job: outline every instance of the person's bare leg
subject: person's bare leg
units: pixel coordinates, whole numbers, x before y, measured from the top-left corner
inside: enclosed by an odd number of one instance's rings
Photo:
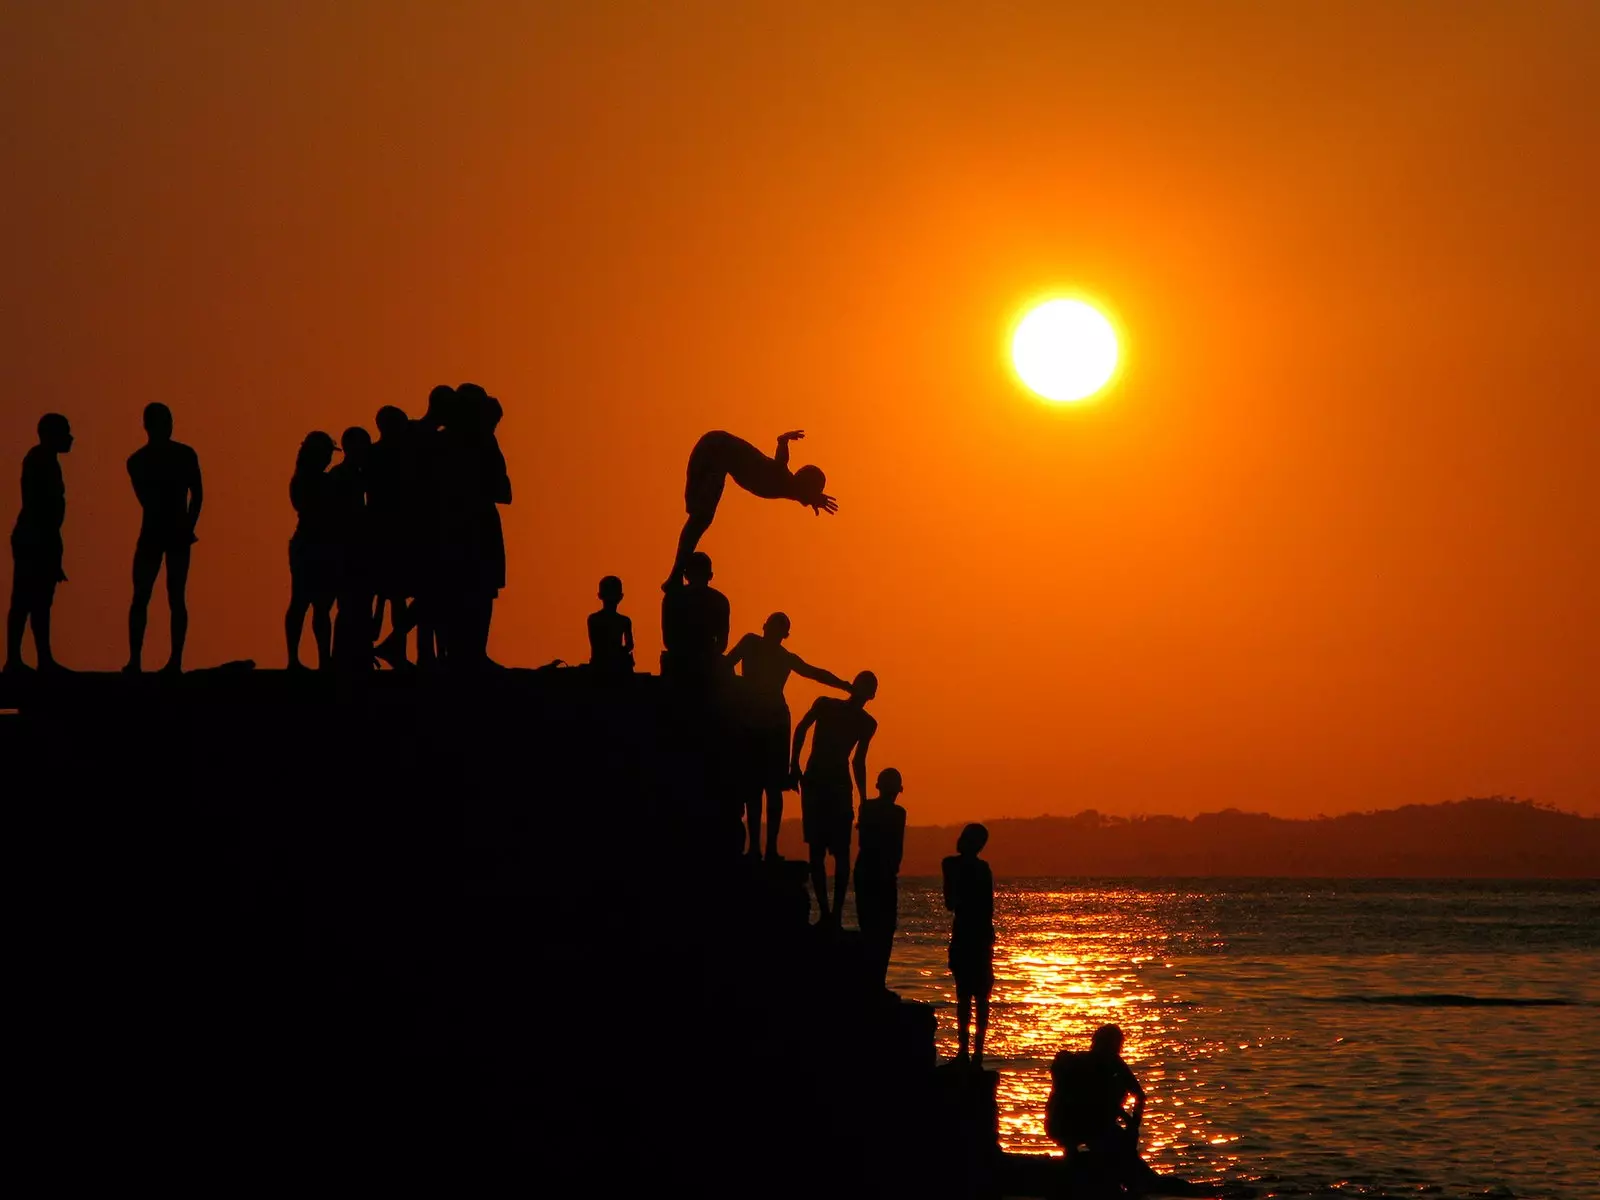
[[[684,565],[690,554],[694,553],[700,539],[709,528],[712,523],[715,513],[714,508],[709,514],[689,513],[681,532],[672,571],[663,587],[670,587],[678,580],[682,573]]]
[[[318,654],[318,670],[330,669],[332,665],[332,632],[331,605],[325,602],[312,604],[312,628]]]
[[[835,878],[834,895],[834,922],[842,922],[842,914],[848,890],[850,875],[848,849],[841,855],[834,855]]]
[[[188,613],[186,603],[186,584],[189,567],[189,556],[187,552],[168,554],[166,562],[166,588],[169,607],[170,651],[169,659],[164,669],[172,674],[181,672],[188,625]]]
[[[42,672],[56,667],[51,644],[51,601],[47,599],[39,601],[31,613],[30,619],[33,635],[37,666]]]
[[[760,855],[761,812],[762,798],[760,791],[747,799],[745,803],[746,827],[746,856],[759,859]]]
[[[289,669],[297,669],[303,666],[299,654],[299,646],[303,631],[305,617],[310,606],[310,602],[294,592],[285,616],[285,632],[288,655],[287,660]]]
[[[142,669],[142,651],[148,615],[148,608],[161,563],[161,558],[136,549],[133,567],[133,596],[128,616],[129,658],[124,670],[130,673],[139,673]]]
[[[783,789],[781,781],[768,786],[766,790],[767,822],[765,854],[767,859],[774,862],[780,860],[778,847],[783,809]]]
[[[810,848],[810,861],[812,884],[819,911],[819,924],[826,924],[829,919],[826,867],[826,847],[818,845]]]
[[[969,1055],[969,1029],[971,1021],[972,999],[971,994],[958,983],[957,988],[958,1036],[958,1051],[957,1062],[967,1062]]]
[[[29,611],[24,601],[14,587],[7,618],[5,670],[22,670],[24,666],[21,655],[22,640],[29,618]]]
[[[977,1011],[973,1061],[975,1066],[981,1067],[989,1014],[990,993],[986,990],[978,993],[975,998]]]

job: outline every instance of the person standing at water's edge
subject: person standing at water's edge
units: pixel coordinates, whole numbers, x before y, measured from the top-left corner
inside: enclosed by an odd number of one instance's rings
[[[953,914],[948,964],[956,983],[959,1030],[958,1035],[958,1062],[968,1062],[969,1026],[976,1005],[976,1031],[971,1062],[981,1068],[993,983],[993,881],[990,866],[979,857],[989,834],[982,824],[968,824],[957,840],[957,854],[945,858],[942,863],[945,906]]]
[[[766,857],[774,861],[778,856],[778,841],[783,808],[783,792],[788,785],[791,718],[783,691],[791,673],[848,692],[851,686],[837,675],[811,665],[783,646],[792,626],[787,615],[779,611],[768,616],[762,635],[746,634],[728,655],[728,668],[740,667],[745,686],[745,711],[740,715],[749,741],[752,767],[746,802],[749,857],[761,858],[761,809],[763,792],[767,803]]]
[[[124,670],[133,674],[142,671],[142,652],[149,605],[156,579],[165,561],[170,627],[170,654],[165,671],[180,673],[188,624],[186,585],[196,527],[203,501],[202,481],[198,457],[193,448],[173,440],[173,413],[164,403],[147,404],[142,419],[148,443],[129,458],[127,468],[133,488],[144,512],[133,561],[133,594],[128,623],[130,655]]]
[[[823,491],[826,482],[824,473],[815,466],[804,466],[793,472],[788,469],[789,442],[805,438],[804,431],[795,430],[779,435],[775,455],[770,458],[746,440],[724,431],[712,431],[702,436],[692,450],[688,463],[685,492],[686,521],[681,533],[671,574],[662,589],[673,587],[704,534],[712,523],[729,477],[751,494],[768,499],[790,499],[813,508],[814,513],[837,512],[837,502]]]
[[[907,812],[897,801],[904,789],[900,771],[887,767],[878,775],[878,797],[862,803],[858,818],[859,846],[854,872],[854,880],[858,920],[877,983],[884,985],[898,921],[898,874],[903,857]]]
[[[824,696],[816,700],[795,730],[791,753],[791,783],[800,785],[804,837],[808,846],[812,880],[822,925],[837,925],[850,881],[850,846],[853,832],[852,775],[862,800],[866,802],[867,753],[878,722],[865,711],[865,705],[877,694],[877,678],[871,671],[863,671],[853,680],[848,701]],[[835,859],[834,904],[830,913],[827,890],[826,859],[830,854]],[[816,732],[803,776],[799,768],[806,735],[814,725]]]
[[[49,412],[37,422],[38,444],[24,456],[21,479],[22,505],[11,536],[14,572],[7,624],[5,672],[24,671],[21,648],[24,630],[31,621],[38,670],[46,671],[58,669],[51,646],[51,610],[57,585],[67,579],[63,570],[64,546],[61,533],[65,512],[65,486],[58,455],[69,452],[74,440],[67,417]]]

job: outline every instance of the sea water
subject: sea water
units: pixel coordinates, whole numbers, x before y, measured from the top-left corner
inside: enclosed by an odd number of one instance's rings
[[[1251,1182],[1262,1196],[1503,1197],[1600,1200],[1600,882],[1149,880],[1123,882],[1040,879],[997,883],[995,976],[985,1064],[999,1072],[1001,1141],[1013,1153],[1056,1153],[1042,1128],[1051,1059],[1061,1048],[1085,1048],[1093,1028],[1114,1021],[1127,1034],[1125,1057],[1149,1094],[1141,1147],[1156,1169],[1202,1179]],[[937,880],[904,879],[890,986],[905,997],[939,1004],[939,1052],[955,1055],[954,990],[945,962],[949,924]]]

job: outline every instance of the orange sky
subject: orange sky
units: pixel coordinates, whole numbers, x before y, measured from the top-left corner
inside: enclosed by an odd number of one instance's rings
[[[762,443],[797,425],[842,507],[832,520],[731,491],[706,542],[741,633],[781,606],[794,618],[793,649],[832,670],[882,675],[874,763],[903,769],[914,822],[1079,810],[1186,813],[1231,805],[1301,816],[1501,791],[1600,814],[1600,285],[1600,11],[1588,3],[1094,7],[1039,0],[1007,4],[655,4],[341,3],[15,3],[0,9],[0,461],[12,520],[17,466],[45,409],[69,414],[67,574],[56,608],[58,654],[81,669],[120,664],[136,508],[124,471],[145,402],[167,400],[206,469],[207,497],[191,582],[191,665],[245,656],[280,665],[292,457],[306,430],[366,423],[384,402],[418,412],[432,383],[478,380],[501,398],[516,504],[504,512],[511,566],[492,645],[503,662],[580,660],[597,577],[622,575],[648,664],[658,651],[658,591],[681,519],[683,463],[698,434],[722,426]],[[1059,286],[1100,295],[1128,334],[1123,382],[1096,405],[1052,411],[1018,391],[999,356],[1006,326],[1026,298]],[[147,659],[165,657],[165,608],[158,589]]]

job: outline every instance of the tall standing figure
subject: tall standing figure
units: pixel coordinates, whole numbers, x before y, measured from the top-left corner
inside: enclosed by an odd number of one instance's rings
[[[334,439],[323,431],[313,431],[305,438],[299,450],[290,487],[290,499],[298,517],[296,530],[289,543],[291,597],[285,620],[289,670],[301,669],[299,649],[307,610],[311,612],[319,669],[329,669],[332,664],[332,637],[331,612],[338,588],[338,545],[333,500],[327,471],[335,450]]]
[[[857,917],[877,984],[885,984],[898,918],[898,874],[903,857],[907,812],[897,801],[904,789],[901,773],[895,768],[885,768],[878,776],[878,797],[862,803],[858,818],[859,847],[854,873]]]
[[[942,861],[945,906],[953,913],[948,964],[956,983],[959,1028],[958,1039],[958,1062],[968,1062],[969,1027],[976,1004],[976,1031],[971,1062],[981,1068],[993,982],[993,880],[989,865],[979,857],[989,834],[982,824],[968,824],[957,840],[957,853]]]
[[[728,655],[728,666],[740,668],[745,685],[743,697],[746,709],[740,716],[749,745],[753,777],[747,782],[746,807],[748,835],[747,856],[761,858],[761,821],[763,793],[767,804],[766,858],[776,861],[783,806],[783,793],[789,782],[791,716],[784,693],[790,673],[848,692],[851,686],[839,676],[809,664],[782,644],[792,631],[789,616],[778,611],[767,618],[761,635],[745,634]]]
[[[203,502],[202,480],[198,457],[193,449],[173,439],[173,416],[168,406],[158,402],[147,405],[142,416],[148,443],[129,458],[127,466],[132,485],[144,513],[133,561],[133,595],[128,624],[130,655],[124,670],[133,674],[142,671],[142,652],[150,598],[164,561],[170,620],[170,656],[164,671],[180,673],[188,623],[186,586],[196,526]]]
[[[817,699],[795,730],[791,756],[791,781],[800,785],[804,836],[808,846],[812,880],[822,925],[838,925],[850,880],[850,851],[854,819],[851,784],[852,774],[863,803],[867,798],[867,753],[878,722],[865,711],[865,704],[876,695],[877,678],[871,671],[863,671],[853,680],[848,701],[825,696]],[[827,890],[826,859],[830,854],[835,859],[834,903],[830,913]],[[800,759],[806,736],[814,725],[816,732],[803,776],[800,770]]]
[[[808,465],[791,472],[788,467],[790,442],[804,438],[804,431],[796,430],[779,435],[775,455],[770,458],[746,440],[724,431],[712,431],[702,436],[693,448],[688,462],[685,493],[687,518],[679,539],[673,568],[662,588],[672,587],[679,579],[689,558],[713,520],[729,477],[752,494],[765,499],[789,499],[812,508],[815,513],[837,512],[837,502],[823,491],[827,479],[820,468]]]
[[[372,444],[369,433],[359,426],[345,429],[339,441],[344,460],[327,472],[334,540],[337,551],[337,609],[334,624],[333,657],[343,670],[368,671],[373,665],[373,645],[375,632],[371,534],[368,517],[366,471]]]
[[[38,444],[24,456],[21,477],[22,505],[11,538],[14,572],[7,624],[5,672],[25,670],[20,650],[24,631],[31,621],[38,670],[45,671],[58,669],[51,647],[51,610],[57,585],[67,579],[63,571],[64,549],[61,531],[65,513],[65,486],[58,455],[69,452],[74,441],[67,417],[49,412],[37,422]]]

